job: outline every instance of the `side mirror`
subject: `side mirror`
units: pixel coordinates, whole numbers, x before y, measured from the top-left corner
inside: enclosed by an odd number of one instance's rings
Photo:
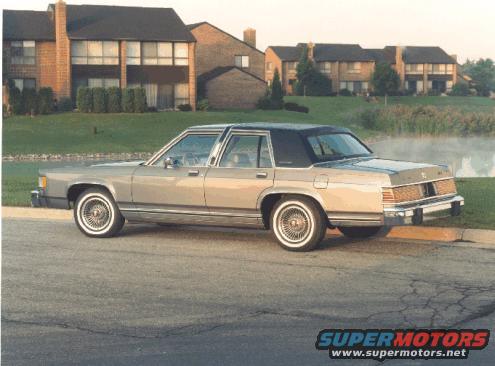
[[[164,169],[173,168],[177,167],[177,162],[173,159],[170,157],[166,157],[164,161]]]

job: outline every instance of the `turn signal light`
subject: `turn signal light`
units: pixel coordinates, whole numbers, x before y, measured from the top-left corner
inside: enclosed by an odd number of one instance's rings
[[[38,182],[38,187],[45,189],[46,189],[47,185],[47,181],[46,176],[40,176]]]

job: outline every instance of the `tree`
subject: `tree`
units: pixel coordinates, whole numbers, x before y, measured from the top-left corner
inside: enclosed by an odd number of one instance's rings
[[[396,93],[398,91],[400,84],[400,78],[398,74],[389,64],[385,63],[378,63],[375,67],[371,82],[375,92],[379,95],[387,95]]]
[[[463,71],[472,78],[474,83],[474,87],[480,96],[488,96],[491,90],[495,92],[495,67],[494,62],[490,58],[484,59],[480,58],[477,62],[467,60],[463,67]]]
[[[310,58],[309,60],[307,47],[304,47],[301,57],[297,66],[297,83],[295,89],[296,95],[319,96],[323,96],[330,95],[332,89],[331,80],[317,70],[314,65],[314,64]]]
[[[270,98],[272,107],[274,109],[282,109],[283,105],[283,93],[278,68],[275,68],[273,80],[272,81]]]

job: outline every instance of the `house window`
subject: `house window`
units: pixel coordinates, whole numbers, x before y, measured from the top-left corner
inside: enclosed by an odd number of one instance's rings
[[[273,63],[271,62],[267,62],[266,65],[266,70],[269,71],[273,70]]]
[[[446,70],[448,74],[452,74],[453,73],[454,65],[452,64],[447,64],[446,66]]]
[[[127,65],[140,65],[141,63],[141,43],[139,42],[126,42],[126,61]]]
[[[186,43],[174,43],[174,57],[175,65],[188,65],[188,44]]]
[[[298,62],[288,62],[288,69],[289,71],[293,71],[297,69]]]
[[[320,62],[319,64],[319,68],[320,72],[326,74],[330,74],[331,72],[331,62]]]
[[[35,41],[13,41],[11,44],[11,63],[18,65],[35,65]]]
[[[429,68],[430,73],[435,74],[445,74],[446,70],[446,64],[431,64],[430,63]]]
[[[174,89],[175,103],[175,105],[176,109],[179,105],[188,104],[189,104],[189,86],[186,82],[182,84],[175,84]]]
[[[235,57],[235,66],[239,68],[248,68],[249,66],[249,56],[238,55],[236,56]]]
[[[350,73],[360,73],[361,71],[361,63],[359,62],[348,62],[347,65],[347,72]]]
[[[117,41],[73,41],[71,44],[71,54],[72,64],[85,65],[119,65],[119,45]]]
[[[106,88],[115,87],[119,87],[120,85],[120,80],[118,79],[104,78],[89,78],[88,81],[88,87],[92,88],[101,87]]]
[[[21,91],[24,89],[35,89],[36,87],[36,83],[35,79],[13,79],[14,86],[20,90]]]
[[[412,74],[422,74],[423,72],[423,64],[406,64],[406,72]]]

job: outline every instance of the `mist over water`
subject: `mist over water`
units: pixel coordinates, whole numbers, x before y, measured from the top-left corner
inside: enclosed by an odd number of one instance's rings
[[[410,138],[392,138],[382,141],[370,144],[369,145],[376,155],[381,158],[448,165],[455,177],[495,177],[495,138],[475,137],[470,137],[464,138],[460,137],[434,138],[427,137],[423,138],[415,137]]]

